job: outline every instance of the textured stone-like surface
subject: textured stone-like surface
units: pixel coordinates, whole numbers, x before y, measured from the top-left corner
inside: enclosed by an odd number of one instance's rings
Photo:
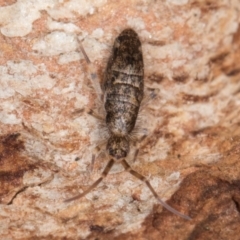
[[[55,1],[0,1],[0,99],[1,103],[0,114],[0,231],[2,239],[77,239],[191,239],[236,239],[239,235],[239,183],[240,97],[239,93],[240,85],[240,39],[239,20],[240,4],[238,0],[214,1],[145,1],[141,0],[127,1]],[[96,101],[97,97],[88,78],[89,74],[87,65],[79,49],[78,37],[81,41],[101,80],[114,39],[123,29],[132,27],[141,38],[145,68],[146,101],[153,88],[157,94],[156,98],[147,103],[141,112],[141,120],[138,124],[141,136],[147,131],[148,136],[132,148],[128,160],[132,167],[147,177],[160,196],[179,211],[192,217],[191,222],[181,219],[159,206],[145,185],[116,165],[103,183],[85,197],[75,202],[65,203],[64,199],[71,197],[87,188],[101,173],[108,160],[105,153],[104,134],[101,122],[81,110],[86,107],[98,109],[101,115],[101,109]],[[137,160],[133,161],[135,147],[139,149]]]

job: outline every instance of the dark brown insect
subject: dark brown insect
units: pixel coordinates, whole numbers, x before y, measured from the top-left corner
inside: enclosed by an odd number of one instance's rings
[[[164,202],[162,201],[149,182],[145,177],[132,169],[125,159],[129,153],[130,145],[130,136],[135,126],[140,106],[144,93],[144,68],[141,44],[138,36],[134,30],[130,29],[125,29],[116,39],[113,48],[112,54],[108,62],[105,74],[104,84],[102,88],[104,96],[104,105],[106,112],[106,124],[109,135],[106,148],[111,159],[110,160],[104,170],[101,177],[96,181],[84,192],[72,198],[65,200],[68,202],[83,197],[99,184],[108,174],[114,163],[114,162],[121,163],[126,170],[137,178],[146,183],[148,187],[160,204],[168,210],[181,217],[189,220],[191,218],[182,214]],[[80,47],[88,63],[91,63],[82,47]]]

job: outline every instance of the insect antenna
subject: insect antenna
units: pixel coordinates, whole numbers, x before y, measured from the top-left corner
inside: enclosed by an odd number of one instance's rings
[[[101,175],[101,177],[94,182],[89,188],[82,193],[79,194],[71,198],[64,200],[64,202],[68,202],[79,199],[80,198],[86,195],[87,194],[93,189],[99,185],[102,181],[108,174],[112,167],[114,163],[114,161],[112,158],[108,163]]]
[[[127,163],[125,159],[124,158],[121,162],[121,163],[125,169],[127,171],[131,174],[145,183],[150,190],[154,196],[162,206],[171,212],[187,220],[191,220],[192,219],[188,216],[181,213],[175,209],[173,208],[162,200],[161,199],[153,188],[149,181],[144,176],[132,169],[130,165]]]

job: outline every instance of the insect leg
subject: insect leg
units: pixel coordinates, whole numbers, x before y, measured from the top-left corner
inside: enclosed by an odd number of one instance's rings
[[[96,146],[94,148],[94,152],[96,152],[95,151],[99,153],[100,151],[100,154],[104,152],[101,152],[101,149],[103,149],[103,144],[104,146],[106,145],[106,141],[104,138],[104,140],[97,142]],[[96,158],[96,154],[94,153],[92,155],[91,163],[91,167],[90,169],[91,173],[93,171]],[[99,154],[98,155],[99,157]]]
[[[103,116],[99,114],[95,111],[91,109],[88,109],[87,113],[92,116],[102,121],[104,121],[105,120]]]
[[[135,151],[133,158],[133,161],[134,163],[139,153],[139,148],[140,150],[139,146]],[[138,141],[138,143],[141,143],[147,136],[147,134],[144,134]],[[134,144],[135,148],[136,146],[136,141]]]
[[[101,175],[102,175],[99,179],[94,182],[89,188],[82,193],[79,194],[74,197],[64,200],[64,202],[68,202],[79,199],[80,198],[86,195],[87,194],[97,186],[98,186],[101,181],[107,176],[112,167],[114,163],[114,161],[112,158],[108,163]]]
[[[83,113],[85,112],[90,115],[99,120],[103,121],[103,122],[105,121],[104,116],[100,114],[92,109],[85,107],[86,108],[77,109],[72,112],[72,114],[74,117],[74,119],[79,117],[78,116],[78,115]]]
[[[150,94],[146,97],[145,96],[141,104],[139,112],[141,112],[150,102],[151,104],[151,101],[157,97],[157,94],[155,90],[152,90]]]
[[[91,62],[85,51],[81,42],[79,40],[80,48],[80,49],[88,65],[88,70],[90,73],[90,79],[93,86],[98,96],[99,100],[101,100],[102,102],[103,97],[103,93],[101,88],[100,86],[100,82],[96,73],[96,70],[94,66]]]
[[[124,158],[121,162],[126,171],[127,171],[134,176],[144,182],[145,182],[148,187],[154,196],[158,201],[161,205],[171,212],[187,220],[191,220],[192,219],[188,216],[181,213],[173,208],[169,205],[163,201],[161,199],[155,191],[149,181],[145,177],[134,170],[131,167],[126,161]]]

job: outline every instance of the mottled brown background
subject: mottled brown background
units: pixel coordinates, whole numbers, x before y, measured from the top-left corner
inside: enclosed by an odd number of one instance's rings
[[[77,0],[61,1],[0,1],[0,135],[0,239],[186,239],[239,239],[240,233],[240,116],[239,112],[240,102],[240,4],[239,0],[212,1],[208,0],[177,0],[155,1],[150,0],[92,1]],[[102,123],[80,110],[87,107],[101,110],[88,77],[89,73],[87,65],[78,47],[77,37],[82,41],[101,81],[114,38],[124,29],[132,27],[138,33],[142,43],[145,66],[145,94],[146,98],[154,88],[158,95],[144,107],[140,114],[139,129],[140,134],[148,133],[147,138],[132,148],[128,160],[134,169],[146,176],[162,198],[179,211],[191,217],[191,221],[184,220],[161,208],[144,184],[116,165],[101,185],[82,199],[67,204],[62,201],[83,190],[99,177],[108,160],[105,151]],[[138,158],[134,163],[133,158],[135,148],[139,148]],[[92,161],[93,154],[97,157]]]

